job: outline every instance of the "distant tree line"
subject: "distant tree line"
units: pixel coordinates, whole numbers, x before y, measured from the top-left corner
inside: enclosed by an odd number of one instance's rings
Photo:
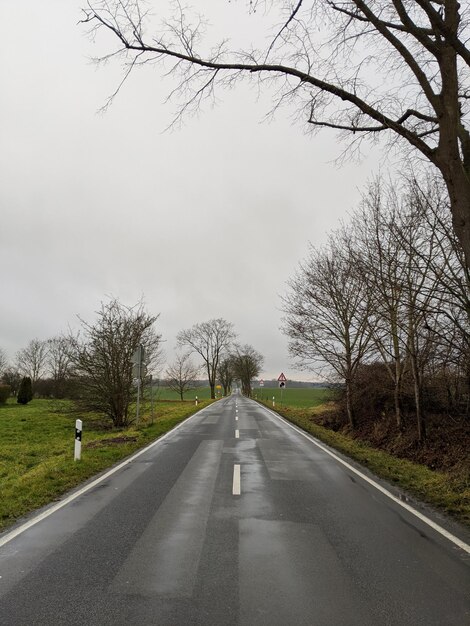
[[[152,384],[151,372],[162,365],[161,336],[153,328],[158,317],[148,314],[142,302],[128,308],[115,298],[101,305],[94,322],[90,323],[80,318],[81,329],[78,333],[55,337],[46,341],[35,339],[17,353],[14,367],[9,365],[4,352],[0,350],[0,404],[13,394],[19,403],[26,404],[34,397],[73,399],[77,408],[83,411],[92,411],[107,416],[116,427],[127,426],[132,420],[129,409],[136,396],[136,382],[133,366],[137,349],[142,346],[144,350],[146,372],[137,383],[142,386]],[[186,392],[198,384],[198,376],[202,369],[206,374],[211,391],[211,397],[215,398],[216,383],[220,380],[226,394],[230,392],[233,379],[238,377],[244,394],[251,395],[251,380],[259,374],[263,358],[252,346],[235,344],[236,335],[232,323],[220,318],[196,324],[178,334],[178,350],[175,361],[166,370],[166,383],[178,392],[182,401]],[[190,358],[195,353],[202,363],[195,365]]]
[[[192,354],[198,355],[202,361],[202,367],[207,375],[212,398],[216,398],[215,389],[218,382],[221,386],[225,396],[231,393],[233,381],[238,379],[243,394],[251,397],[252,389],[252,380],[257,377],[261,370],[263,359],[262,355],[249,344],[237,344],[233,324],[221,318],[195,324],[191,328],[183,330],[178,333],[177,340],[179,349],[187,349],[184,353],[178,353],[175,360],[165,371],[165,383],[178,393],[183,401],[184,393],[195,386],[198,373],[201,368],[194,365],[191,359]]]
[[[350,222],[330,234],[324,247],[311,247],[306,259],[301,262],[283,300],[285,332],[289,338],[290,353],[301,367],[314,370],[343,383],[345,413],[351,429],[355,427],[358,419],[374,419],[385,414],[392,414],[397,428],[402,431],[411,418],[415,421],[418,441],[426,439],[427,417],[430,413],[470,417],[470,276],[461,247],[453,231],[446,192],[439,178],[428,178],[423,182],[415,179],[404,183],[401,189],[379,180],[370,185],[359,208],[352,216]]]

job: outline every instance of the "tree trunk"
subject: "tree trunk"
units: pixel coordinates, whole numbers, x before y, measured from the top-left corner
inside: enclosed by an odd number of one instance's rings
[[[453,46],[449,42],[442,50],[439,60],[439,64],[442,77],[442,84],[439,100],[439,125],[440,129],[438,146],[433,160],[441,172],[448,190],[455,233],[463,249],[467,267],[470,267],[470,135],[467,129],[463,126],[461,118],[462,114],[459,102],[459,85],[457,55]],[[459,21],[459,4],[455,2],[445,2],[446,25],[457,37]]]
[[[356,428],[355,427],[355,420],[352,402],[352,385],[351,380],[347,379],[345,380],[346,387],[346,409],[347,413],[348,421],[352,429]]]
[[[402,364],[397,358],[395,361],[394,400],[395,415],[397,428],[401,431],[403,430],[403,423],[401,409],[401,390]]]
[[[466,265],[470,269],[470,222],[469,218],[470,212],[470,173],[465,171],[459,162],[453,167],[446,167],[443,172],[444,178],[449,194],[451,209],[453,226],[457,237],[464,252]]]
[[[210,382],[211,399],[215,399],[215,384],[214,382]]]
[[[419,443],[423,443],[426,438],[426,425],[422,405],[422,389],[421,378],[415,356],[411,354],[411,364],[414,383],[415,408],[416,412],[417,428],[418,439]]]

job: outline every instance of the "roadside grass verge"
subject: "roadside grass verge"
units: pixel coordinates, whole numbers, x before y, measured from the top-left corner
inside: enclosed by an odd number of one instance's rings
[[[456,475],[432,470],[423,465],[417,464],[405,459],[398,458],[358,440],[341,433],[333,431],[315,423],[314,417],[323,407],[319,406],[313,409],[304,409],[292,407],[286,407],[280,408],[276,406],[275,411],[294,424],[323,442],[362,464],[374,473],[429,504],[441,510],[460,522],[470,527],[470,477],[466,475]],[[273,405],[268,402],[262,402],[271,409]]]
[[[0,531],[5,529],[22,516],[57,499],[67,491],[118,462],[156,439],[201,408],[210,404],[209,400],[203,401],[196,407],[193,403],[155,402],[153,424],[150,417],[150,405],[146,403],[142,408],[139,428],[132,426],[122,430],[114,429],[98,415],[73,413],[71,403],[67,401],[36,399],[24,407],[11,400],[0,408]],[[74,428],[77,417],[83,420],[82,453],[80,461],[74,462]]]

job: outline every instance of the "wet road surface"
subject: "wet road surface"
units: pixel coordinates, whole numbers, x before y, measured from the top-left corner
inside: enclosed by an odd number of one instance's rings
[[[0,625],[11,626],[74,624],[103,626],[113,624],[288,626],[354,625],[447,626],[470,624],[470,555],[438,533],[258,404],[235,394],[201,411],[162,441],[68,504],[8,542],[0,535]]]

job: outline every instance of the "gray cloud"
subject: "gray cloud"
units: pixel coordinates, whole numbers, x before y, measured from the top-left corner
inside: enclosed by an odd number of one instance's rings
[[[2,268],[2,305],[0,309],[0,345],[11,357],[33,337],[46,338],[74,325],[77,313],[89,319],[108,293],[131,305],[144,294],[149,310],[162,313],[157,325],[167,341],[166,352],[171,360],[177,331],[199,321],[220,316],[234,322],[243,342],[251,343],[266,356],[264,377],[275,376],[282,370],[297,376],[289,367],[285,338],[280,334],[279,294],[285,292],[285,283],[307,251],[309,241],[319,244],[357,202],[361,185],[372,175],[373,158],[338,169],[330,163],[340,152],[331,133],[308,137],[281,112],[273,122],[260,123],[270,104],[269,92],[258,97],[247,85],[222,95],[221,104],[188,121],[182,131],[161,133],[172,119],[173,107],[162,104],[170,87],[155,68],[147,67],[134,74],[105,115],[96,113],[119,82],[120,67],[112,65],[97,70],[87,58],[98,52],[77,25],[79,11],[58,0],[38,3],[29,0],[19,3],[9,0],[3,8],[5,23],[21,24],[21,47],[17,42],[15,28],[8,28],[0,44],[2,57],[0,115],[2,130],[0,263]]]

